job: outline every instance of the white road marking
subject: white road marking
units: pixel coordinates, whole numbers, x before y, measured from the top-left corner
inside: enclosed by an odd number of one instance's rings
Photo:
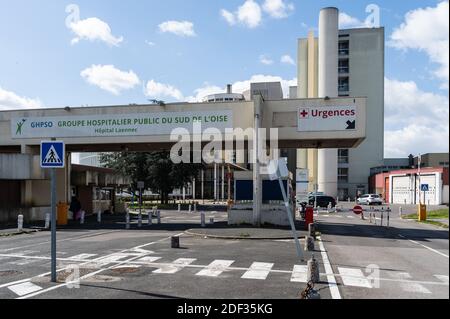
[[[321,253],[322,259],[324,265],[325,271],[327,274],[327,279],[332,299],[341,299],[341,297],[336,281],[329,259],[320,236],[316,238],[318,239],[318,240]]]
[[[158,269],[153,271],[153,273],[164,274],[173,274],[181,270],[186,266],[191,264],[192,263],[197,260],[194,258],[180,258],[176,260],[171,264],[165,265]]]
[[[404,291],[416,293],[431,294],[431,291],[430,291],[422,285],[416,282],[404,281],[405,282],[400,282],[400,286]],[[400,272],[402,273],[391,273],[392,276],[403,280],[407,280],[411,278],[411,274],[404,272]]]
[[[33,259],[22,259],[20,260],[8,262],[10,264],[21,266],[27,265],[35,262],[39,260]],[[25,258],[27,257],[23,257],[21,258]]]
[[[347,216],[347,218],[352,219],[356,218],[353,216]]]
[[[216,277],[223,273],[229,266],[234,263],[234,260],[215,260],[205,268],[196,274],[197,276],[201,276]]]
[[[435,277],[441,281],[447,284],[449,284],[449,276],[447,275],[434,275],[434,277]]]
[[[11,286],[9,286],[8,289],[9,289],[13,292],[19,296],[23,296],[29,294],[43,289],[43,288],[30,282],[25,282],[23,283],[18,284]]]
[[[129,268],[141,268],[142,266],[143,265],[131,264],[122,264],[124,265],[119,265],[112,268],[113,269]]]
[[[250,279],[265,280],[269,274],[274,264],[270,263],[254,262],[241,278],[248,279]]]
[[[155,252],[148,250],[147,250],[140,248],[134,248],[132,249],[131,250],[131,251],[139,253],[145,255],[149,254],[153,254]]]
[[[139,262],[147,262],[151,263],[158,260],[162,258],[163,257],[156,257],[150,256],[152,257],[148,256],[150,257],[144,257],[137,260]]]
[[[371,285],[369,280],[364,276],[363,272],[359,269],[352,268],[338,267],[338,270],[343,281],[344,285],[349,286],[359,287],[372,288],[372,285]]]
[[[293,272],[292,270],[292,275],[290,281],[293,282],[298,282],[307,283],[307,269],[308,267],[304,265],[294,265]]]
[[[99,273],[103,272],[112,268],[113,267],[104,268],[81,277],[76,281],[68,282],[61,284],[29,294],[17,299],[27,299],[46,292],[50,291],[66,286],[70,284],[78,283],[79,280],[85,279],[93,276]],[[167,240],[172,237],[167,237],[159,240],[134,247],[135,248],[141,248],[156,244]],[[38,277],[43,277],[48,275],[51,273],[46,273],[36,276],[32,277],[22,280],[21,282],[29,281],[33,278]],[[136,257],[118,263],[124,264],[134,260],[138,258]],[[10,285],[14,283],[9,283],[1,286],[0,287],[5,287]],[[185,233],[180,233],[174,236],[181,236]],[[62,271],[68,268],[63,268],[56,271]],[[121,252],[127,251],[129,249],[125,249]]]
[[[75,261],[89,259],[89,258],[97,256],[97,254],[78,254],[80,255],[76,255],[66,258],[69,260],[75,260]]]
[[[406,237],[400,234],[398,236],[402,238],[404,238],[413,243],[421,246],[427,249],[440,255],[444,257],[449,258],[449,256],[439,251],[429,247],[417,242],[417,241],[407,239]]]

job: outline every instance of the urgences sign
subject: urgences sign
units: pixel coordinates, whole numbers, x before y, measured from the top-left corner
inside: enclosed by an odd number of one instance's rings
[[[325,107],[304,107],[298,109],[298,132],[334,131],[356,130],[356,123],[357,113],[356,106],[329,106]]]

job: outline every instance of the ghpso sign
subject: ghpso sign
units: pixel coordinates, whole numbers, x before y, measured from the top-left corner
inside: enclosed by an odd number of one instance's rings
[[[349,106],[337,106],[315,107],[302,107],[298,109],[298,131],[301,132],[330,131],[337,131],[356,130],[356,126],[357,112],[356,105],[351,105]]]

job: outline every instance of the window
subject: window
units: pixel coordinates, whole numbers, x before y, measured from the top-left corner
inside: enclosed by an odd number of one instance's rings
[[[343,183],[348,183],[348,175],[349,169],[347,168],[338,168],[338,182]]]
[[[339,74],[348,74],[349,72],[349,60],[347,59],[342,59],[344,60],[339,60],[339,65],[338,70]]]
[[[349,150],[347,149],[339,149],[338,152],[338,163],[343,164],[348,164],[349,162]]]
[[[339,93],[345,92],[349,92],[349,77],[341,77],[343,78],[339,78],[339,84],[338,89]]]
[[[349,55],[349,42],[348,40],[346,41],[340,41],[339,44],[339,55],[342,56]]]

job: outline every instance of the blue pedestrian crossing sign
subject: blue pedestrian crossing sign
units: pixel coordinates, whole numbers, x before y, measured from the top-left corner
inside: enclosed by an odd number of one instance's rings
[[[430,191],[429,190],[429,184],[422,184],[421,187],[421,191],[426,192]]]
[[[41,141],[41,151],[40,156],[41,168],[65,168],[65,145],[63,141]]]

